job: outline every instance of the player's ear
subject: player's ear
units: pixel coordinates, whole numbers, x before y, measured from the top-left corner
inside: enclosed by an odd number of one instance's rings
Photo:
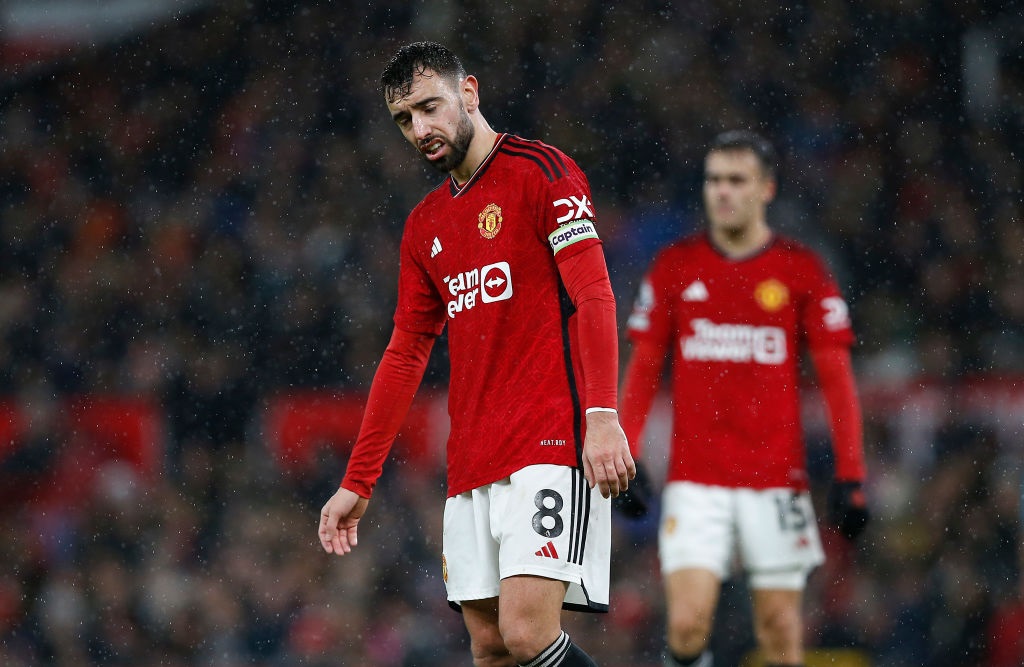
[[[462,80],[460,87],[460,92],[465,109],[469,113],[475,112],[479,106],[479,98],[478,91],[479,85],[476,76],[469,75]]]
[[[777,191],[777,182],[774,178],[769,176],[766,180],[763,187],[763,199],[765,204],[770,203],[775,198]]]

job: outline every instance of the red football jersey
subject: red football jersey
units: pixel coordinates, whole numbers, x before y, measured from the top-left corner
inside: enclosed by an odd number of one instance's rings
[[[704,233],[689,236],[661,250],[644,279],[627,328],[633,340],[647,339],[671,349],[673,422],[668,479],[732,487],[807,487],[806,465],[800,417],[798,381],[800,346],[851,345],[853,341],[847,306],[829,273],[814,252],[792,240],[776,237],[761,253],[741,259],[730,259],[716,250]]]
[[[448,495],[454,495],[503,478],[528,465],[545,463],[577,466],[582,446],[583,381],[578,374],[573,308],[559,276],[557,263],[599,242],[594,223],[595,214],[588,181],[577,165],[557,148],[509,135],[500,135],[492,151],[470,179],[460,187],[450,178],[430,193],[410,214],[403,233],[396,326],[410,332],[439,334],[447,323],[450,362],[449,411],[452,427],[447,445]]]

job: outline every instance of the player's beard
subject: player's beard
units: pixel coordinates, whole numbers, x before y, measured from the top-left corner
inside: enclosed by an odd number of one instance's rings
[[[450,141],[446,139],[449,149],[448,154],[438,160],[428,160],[429,164],[442,173],[449,173],[460,166],[466,158],[471,143],[475,135],[475,129],[468,114],[462,110],[454,137]]]

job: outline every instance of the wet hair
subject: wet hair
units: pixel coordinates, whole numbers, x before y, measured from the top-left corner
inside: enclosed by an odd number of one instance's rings
[[[774,178],[778,167],[778,158],[772,143],[762,136],[750,130],[732,130],[718,134],[712,141],[708,149],[707,153],[722,151],[748,150],[756,156],[765,173]]]
[[[381,86],[387,101],[391,102],[407,96],[411,90],[414,76],[429,69],[441,77],[460,82],[466,75],[465,69],[457,56],[444,46],[434,42],[425,41],[410,43],[400,48],[395,54],[385,68],[381,76]]]

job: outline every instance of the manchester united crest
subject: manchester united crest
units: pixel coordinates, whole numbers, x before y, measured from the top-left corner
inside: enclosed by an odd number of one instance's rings
[[[498,205],[491,203],[486,206],[478,215],[478,227],[482,236],[487,239],[492,239],[499,233],[502,223],[502,213],[501,209]]]
[[[788,289],[785,284],[775,279],[770,279],[759,283],[755,289],[754,295],[755,299],[762,309],[769,312],[773,312],[777,311],[786,305],[789,300],[789,294]]]

